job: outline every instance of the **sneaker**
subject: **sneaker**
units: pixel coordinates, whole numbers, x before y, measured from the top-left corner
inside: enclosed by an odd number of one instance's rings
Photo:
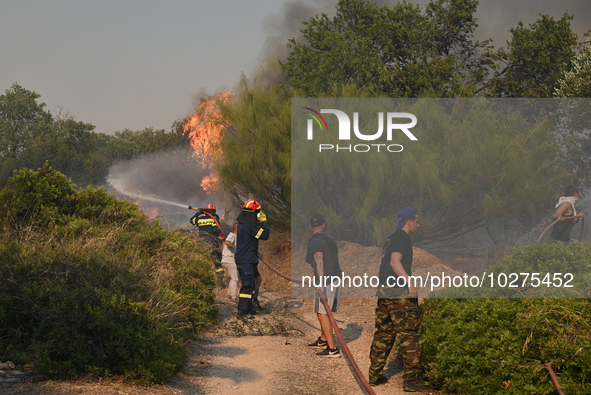
[[[388,380],[383,376],[379,377],[381,378],[375,379],[376,380],[370,379],[369,382],[370,386],[378,386],[387,383]]]
[[[338,358],[341,356],[339,349],[335,348],[336,349],[332,349],[327,346],[323,351],[316,353],[317,356],[325,357]]]
[[[328,345],[327,341],[321,339],[321,337],[318,337],[318,339],[312,343],[308,344],[309,347],[324,348],[326,348]]]
[[[255,307],[253,306],[251,306],[248,311],[248,313],[254,316],[258,314]]]
[[[403,391],[408,392],[426,392],[431,391],[434,389],[433,388],[425,384],[422,379],[419,378],[415,379],[415,380],[403,383]]]

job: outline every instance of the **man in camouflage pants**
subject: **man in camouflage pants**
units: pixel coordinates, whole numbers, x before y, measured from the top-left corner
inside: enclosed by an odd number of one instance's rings
[[[384,366],[398,336],[400,344],[399,351],[404,364],[403,381],[403,390],[411,392],[418,391],[430,391],[431,387],[427,386],[421,379],[421,370],[422,342],[417,298],[418,292],[414,284],[408,280],[411,275],[413,252],[410,234],[414,234],[419,226],[417,213],[413,208],[407,207],[398,212],[398,224],[394,233],[389,236],[383,247],[379,274],[380,284],[378,288],[378,301],[376,311],[375,332],[370,353],[369,383],[373,386],[381,385],[387,381],[383,374]]]

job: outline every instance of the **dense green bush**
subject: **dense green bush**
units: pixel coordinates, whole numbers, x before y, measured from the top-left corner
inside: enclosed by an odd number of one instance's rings
[[[20,170],[10,181],[10,186],[0,193],[0,348],[0,358],[22,364],[34,361],[36,372],[49,375],[77,375],[88,372],[103,375],[118,375],[145,382],[160,382],[179,369],[184,362],[186,339],[208,326],[215,318],[213,299],[213,282],[209,255],[178,232],[169,232],[147,222],[146,216],[132,203],[115,199],[102,189],[77,189],[65,176],[46,166],[38,171]]]
[[[515,248],[511,254],[501,261],[488,268],[478,279],[485,279],[480,287],[463,287],[447,289],[434,295],[440,298],[450,297],[455,298],[499,298],[503,297],[516,298],[541,298],[545,297],[562,298],[591,298],[591,289],[589,285],[591,281],[591,243],[572,243],[565,247],[562,243],[544,244],[535,244],[530,246]]]
[[[424,365],[430,382],[442,387],[445,392],[457,394],[555,394],[556,390],[545,367],[545,363],[550,363],[558,378],[559,383],[566,394],[591,394],[591,302],[587,299],[527,298],[507,298],[507,288],[495,290],[491,297],[506,296],[498,299],[427,299],[424,305]],[[573,243],[567,247],[561,244],[547,245],[535,245],[517,249],[501,262],[488,270],[498,272],[562,272],[575,270],[583,277],[582,269],[587,268],[591,259],[590,244]]]

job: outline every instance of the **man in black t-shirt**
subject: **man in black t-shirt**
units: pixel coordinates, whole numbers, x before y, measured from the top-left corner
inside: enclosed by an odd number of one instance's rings
[[[383,246],[379,273],[380,285],[378,289],[378,301],[376,311],[375,331],[370,353],[369,384],[375,386],[386,382],[383,372],[387,358],[391,351],[397,336],[400,343],[399,352],[404,363],[403,384],[403,391],[430,391],[430,387],[424,384],[420,376],[421,372],[422,340],[420,330],[420,320],[418,311],[417,290],[414,283],[409,278],[412,274],[412,266],[413,250],[410,234],[414,234],[419,226],[417,213],[415,209],[408,207],[398,211],[398,222],[395,232],[390,235]]]
[[[401,228],[397,228],[397,230],[388,237],[383,245],[381,262],[379,270],[379,278],[380,282],[377,296],[380,298],[403,298],[408,296],[408,286],[406,280],[399,279],[400,276],[398,275],[391,264],[392,260],[392,254],[395,252],[400,254],[400,262],[404,271],[408,276],[412,276],[412,269],[413,249],[411,240],[409,234]]]
[[[306,256],[306,260],[314,269],[314,285],[317,290],[315,297],[314,311],[317,315],[321,328],[321,336],[314,342],[308,345],[312,347],[326,348],[315,355],[325,357],[340,357],[340,351],[336,347],[334,339],[333,330],[324,305],[321,301],[318,292],[324,292],[329,306],[332,312],[336,312],[338,307],[338,299],[340,295],[340,287],[332,287],[330,277],[335,276],[340,277],[342,273],[338,259],[338,248],[334,239],[324,233],[325,225],[324,218],[319,214],[315,214],[310,221],[310,227],[313,232],[313,236],[309,239]]]

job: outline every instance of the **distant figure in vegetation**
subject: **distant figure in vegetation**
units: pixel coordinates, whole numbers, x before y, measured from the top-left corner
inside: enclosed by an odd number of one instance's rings
[[[260,277],[258,270],[259,255],[258,254],[258,246],[259,240],[267,240],[270,235],[270,230],[266,216],[261,210],[259,203],[253,199],[249,199],[243,206],[243,210],[237,219],[238,224],[237,229],[237,239],[235,260],[240,276],[242,284],[240,289],[237,314],[238,318],[252,318],[256,313],[253,303],[256,287],[256,278]]]
[[[584,213],[577,214],[575,207],[576,202],[579,198],[579,194],[577,188],[571,184],[564,190],[564,196],[560,197],[556,206],[556,211],[552,216],[552,220],[560,220],[553,227],[548,243],[553,243],[559,241],[563,242],[566,246],[569,243],[570,233],[573,227],[578,221],[584,217]]]
[[[422,340],[420,328],[421,328],[418,305],[418,291],[415,283],[411,282],[409,277],[412,273],[413,248],[410,234],[414,234],[419,226],[419,218],[415,209],[407,207],[398,212],[398,222],[395,232],[388,237],[382,249],[382,257],[379,272],[380,287],[378,289],[378,298],[375,321],[375,331],[370,353],[369,384],[375,386],[385,383],[386,379],[383,375],[383,370],[386,364],[387,358],[391,351],[397,338],[400,343],[398,350],[402,358],[404,367],[403,376],[403,390],[411,392],[418,391],[428,391],[432,389],[424,383],[421,377]]]
[[[216,208],[212,203],[203,208],[197,208],[197,212],[190,220],[191,224],[199,228],[199,236],[204,239],[207,244],[211,246],[212,250],[212,255],[214,259],[214,268],[218,285],[221,285],[223,278],[224,270],[221,263],[222,255],[222,243],[224,240],[224,236],[220,228],[219,221],[219,217],[216,213]]]
[[[229,233],[224,243],[222,254],[222,265],[230,276],[230,281],[228,291],[228,297],[233,301],[237,301],[237,292],[238,274],[235,262],[235,258],[237,239],[237,230],[238,222],[234,222],[233,231]]]
[[[310,220],[310,227],[313,233],[308,242],[306,257],[306,262],[310,264],[314,270],[314,286],[320,285],[316,289],[324,292],[329,307],[332,313],[337,311],[339,298],[341,291],[341,287],[332,287],[332,282],[329,280],[325,283],[325,277],[329,278],[333,276],[339,277],[343,274],[339,264],[338,255],[338,248],[336,242],[329,236],[324,233],[325,227],[325,221],[321,214],[314,214]],[[315,354],[322,357],[341,357],[340,352],[335,343],[332,327],[326,310],[324,305],[320,299],[318,292],[315,293],[314,313],[316,313],[321,329],[321,336],[315,341],[307,346],[321,348],[325,349]],[[330,288],[323,285],[331,284]]]

